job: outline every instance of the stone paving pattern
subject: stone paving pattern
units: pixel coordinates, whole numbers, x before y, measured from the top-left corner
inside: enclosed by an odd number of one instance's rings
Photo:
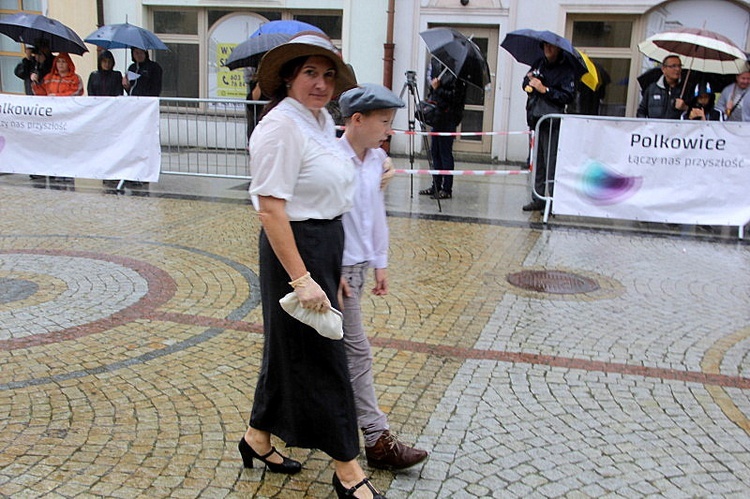
[[[391,218],[391,294],[366,298],[363,305],[375,356],[375,385],[393,430],[406,442],[415,442],[432,453],[426,464],[399,474],[366,469],[390,498],[549,497],[746,497],[750,488],[750,247],[747,243],[563,228],[543,230],[517,224],[494,224],[400,216]],[[303,462],[304,470],[293,478],[242,467],[236,445],[248,420],[263,344],[257,282],[257,216],[246,202],[221,202],[187,198],[116,196],[95,192],[36,189],[0,183],[0,495],[4,497],[233,497],[332,497],[330,459],[319,451],[288,449],[291,456]],[[589,293],[559,295],[527,291],[508,284],[506,275],[523,270],[561,270],[594,279],[601,288]]]

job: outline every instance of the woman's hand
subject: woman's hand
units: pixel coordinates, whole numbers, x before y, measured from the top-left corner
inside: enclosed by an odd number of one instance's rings
[[[309,309],[321,312],[327,311],[331,306],[326,294],[322,289],[308,274],[306,279],[297,283],[294,287],[294,291],[300,303],[303,308]]]

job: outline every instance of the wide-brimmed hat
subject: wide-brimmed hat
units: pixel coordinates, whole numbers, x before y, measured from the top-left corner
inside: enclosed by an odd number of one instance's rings
[[[258,69],[258,80],[262,93],[269,96],[273,95],[278,87],[287,83],[281,78],[280,71],[284,64],[299,57],[320,56],[326,57],[334,63],[336,70],[336,80],[334,96],[357,85],[356,80],[352,72],[342,59],[339,52],[328,37],[320,33],[307,31],[299,33],[287,42],[280,45],[268,51],[262,59]]]

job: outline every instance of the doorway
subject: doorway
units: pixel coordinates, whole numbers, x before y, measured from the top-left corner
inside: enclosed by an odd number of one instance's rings
[[[480,89],[473,85],[467,85],[466,102],[462,122],[457,131],[462,132],[474,132],[491,131],[492,127],[495,95],[494,90],[496,86],[494,81],[497,69],[498,35],[498,28],[473,25],[456,25],[430,24],[429,28],[438,27],[451,27],[468,37],[478,46],[488,63],[492,80],[489,90]],[[458,136],[454,144],[454,152],[477,154],[490,154],[492,143],[490,135],[480,135],[478,136]]]

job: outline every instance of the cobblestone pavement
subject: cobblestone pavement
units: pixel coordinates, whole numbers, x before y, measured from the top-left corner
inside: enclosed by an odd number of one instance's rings
[[[375,356],[376,389],[393,429],[403,441],[429,449],[431,458],[419,467],[399,474],[365,469],[390,498],[507,497],[746,497],[750,482],[750,245],[737,241],[558,227],[543,231],[527,221],[437,219],[403,211],[391,218],[391,294],[363,302]],[[239,196],[212,199],[186,196],[116,196],[97,189],[58,190],[29,188],[25,179],[0,178],[0,495],[6,497],[273,497],[332,497],[330,460],[319,451],[287,450],[305,466],[298,476],[279,476],[257,468],[244,470],[236,448],[249,416],[262,345],[257,278],[256,239],[259,225],[253,209]],[[508,274],[552,271],[595,282],[595,290],[550,292],[509,284]]]

